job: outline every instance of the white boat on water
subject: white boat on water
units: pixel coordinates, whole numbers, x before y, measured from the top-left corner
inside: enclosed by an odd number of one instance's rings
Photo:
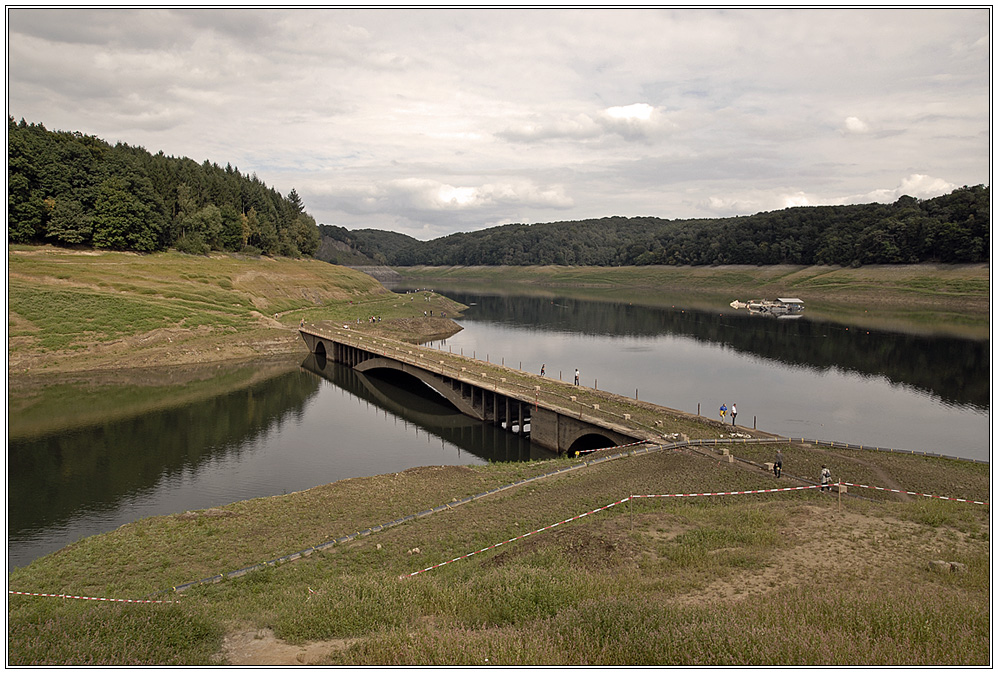
[[[769,315],[779,317],[798,317],[804,312],[804,301],[798,298],[778,298],[774,300],[752,299],[747,302],[743,302],[736,300],[730,303],[731,307],[736,309],[747,308],[750,313],[756,314]]]

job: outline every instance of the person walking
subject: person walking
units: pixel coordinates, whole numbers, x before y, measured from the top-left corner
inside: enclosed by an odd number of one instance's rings
[[[831,485],[831,477],[830,470],[823,463],[822,468],[820,475],[821,491],[830,491]]]
[[[777,449],[774,463],[773,468],[775,477],[780,478],[782,473],[782,469],[783,457],[781,449]]]
[[[719,409],[719,415],[722,421],[723,421],[726,414],[727,409],[726,404],[722,403]]]
[[[575,370],[575,376],[574,381],[575,385],[579,385],[580,377],[580,373],[577,367]]]
[[[545,376],[545,364],[542,364],[540,371],[540,376]]]
[[[731,412],[732,426],[736,425],[735,424],[735,419],[737,415],[736,403],[733,403],[731,407]]]

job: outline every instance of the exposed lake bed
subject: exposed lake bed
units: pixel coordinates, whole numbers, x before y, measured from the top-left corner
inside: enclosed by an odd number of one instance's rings
[[[841,663],[943,662],[980,663],[987,638],[987,515],[961,506],[876,493],[869,506],[861,499],[836,516],[833,499],[791,497],[639,507],[630,521],[610,512],[463,563],[400,585],[398,576],[546,525],[629,494],[753,489],[777,482],[769,475],[675,452],[619,461],[569,477],[538,482],[331,550],[292,566],[190,591],[191,602],[164,609],[164,621],[202,626],[186,651],[146,657],[148,662],[241,662],[222,636],[272,628],[267,658],[298,644],[351,635],[321,657],[326,664],[409,663],[382,628],[428,624],[429,638],[449,644],[432,661],[463,663],[469,640],[488,639],[489,628],[460,629],[451,643],[447,626],[468,616],[477,625],[490,623],[489,602],[443,601],[458,610],[451,616],[431,594],[467,591],[474,597],[507,597],[519,606],[552,605],[558,621],[620,607],[610,624],[635,614],[692,626],[701,605],[710,601],[712,616],[738,615],[739,599],[751,596],[762,612],[751,624],[766,624],[787,605],[800,606],[798,588],[824,605],[848,605],[853,619],[875,621],[888,612],[906,635],[927,616],[961,616],[960,621],[937,620],[929,638],[891,651],[843,649]],[[170,393],[168,370],[143,382],[143,368],[103,368],[93,381],[79,371],[61,392],[59,372],[10,385],[20,399],[18,436],[43,443],[15,453],[11,467],[30,468],[45,483],[36,496],[9,494],[9,503],[36,498],[32,510],[66,506],[76,492],[90,491],[111,504],[92,506],[84,517],[112,518],[84,538],[9,574],[17,589],[136,597],[283,554],[550,470],[548,463],[518,445],[499,458],[476,455],[464,438],[481,439],[479,428],[386,382],[363,381],[348,367],[317,374],[294,335],[300,318],[348,320],[360,330],[378,327],[361,319],[398,300],[331,309],[282,313],[284,337],[266,341],[293,345],[268,373],[270,359],[224,359],[225,334],[198,354],[209,359],[178,375]],[[451,349],[533,372],[543,358],[550,377],[579,365],[584,384],[691,411],[695,392],[679,384],[682,364],[716,368],[716,381],[733,382],[744,368],[811,373],[811,386],[827,383],[812,371],[830,358],[849,363],[836,377],[906,382],[890,385],[982,415],[980,377],[933,383],[896,359],[920,361],[936,350],[896,336],[847,341],[829,353],[824,335],[836,324],[809,320],[809,332],[762,323],[758,332],[707,309],[652,306],[613,297],[591,301],[539,288],[545,295],[533,303],[480,293],[459,321],[464,330],[431,342],[430,349]],[[816,474],[822,460],[858,482],[987,499],[987,466],[967,462],[787,445],[787,479]],[[39,604],[37,599],[12,598],[10,614],[13,648],[25,662],[47,662],[57,642],[109,644],[107,662],[131,661],[133,649],[112,645],[132,631],[124,614],[93,622],[84,604]],[[60,408],[75,409],[73,425],[90,429],[80,445],[42,429]],[[968,573],[945,578],[925,574],[926,554],[966,564]],[[356,469],[352,457],[369,458],[371,447],[414,464]],[[537,617],[524,615],[498,630],[547,634]],[[375,621],[366,627],[351,619],[355,591],[377,600],[360,611]],[[801,618],[829,639],[853,643],[818,615]],[[408,293],[412,325],[437,293]],[[614,632],[623,652],[634,653],[633,634],[650,635],[642,628]],[[554,647],[548,642],[511,661],[538,664]],[[818,593],[795,580],[802,567],[822,577]],[[123,474],[138,467],[130,487],[109,489],[110,473]],[[739,423],[749,423],[751,402],[738,391]],[[835,533],[826,545],[814,546],[811,527]],[[959,371],[977,372],[982,358],[972,350]],[[724,549],[688,547],[703,532]],[[745,448],[751,460],[769,460],[771,447]],[[285,468],[297,463],[305,480],[296,488]],[[780,662],[815,662],[804,653],[780,655]],[[630,358],[656,364],[633,375]],[[916,605],[897,612],[892,607],[917,595]],[[130,408],[105,424],[93,417]],[[867,373],[879,359],[887,363],[886,373]],[[524,343],[539,348],[520,363]],[[649,656],[657,662],[676,661],[664,652]],[[661,586],[660,578],[675,578],[676,590]],[[612,583],[616,599],[607,602],[606,582]],[[430,416],[442,422],[435,431],[426,426]],[[92,622],[102,633],[83,638]],[[746,631],[717,625],[723,635]],[[894,592],[899,568],[906,583]],[[779,630],[780,644],[796,638]],[[774,571],[786,582],[766,582]]]

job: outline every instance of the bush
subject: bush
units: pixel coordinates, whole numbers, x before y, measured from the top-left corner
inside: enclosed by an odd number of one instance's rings
[[[194,255],[208,255],[210,251],[210,247],[204,241],[199,234],[184,234],[178,240],[176,244],[176,250],[183,253]]]

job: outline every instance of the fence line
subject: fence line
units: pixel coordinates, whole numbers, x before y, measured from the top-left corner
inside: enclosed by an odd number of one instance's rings
[[[132,599],[122,599],[61,594],[25,592],[20,591],[8,590],[8,594],[23,596],[87,600],[106,602],[149,604],[165,604],[178,603],[174,601],[162,600]]]
[[[685,493],[632,495],[606,505],[526,533],[521,535],[416,571],[408,574],[403,574],[398,578],[403,579],[412,577],[502,546],[554,528],[563,524],[578,520],[584,517],[636,499],[651,498],[696,497],[736,495],[761,494],[780,492],[798,491],[810,489],[821,489],[823,485],[807,485],[807,486],[722,492]],[[964,499],[925,494],[917,494],[923,496],[984,505],[989,503]],[[854,485],[844,482],[837,482],[831,486],[848,485],[860,487],[867,487],[867,485]],[[899,491],[875,487],[870,487],[887,491]],[[911,494],[916,494],[916,492],[901,492]]]
[[[171,591],[180,592],[197,585],[218,582],[270,566],[274,566],[308,556],[315,552],[387,529],[418,518],[449,510],[453,508],[514,487],[612,460],[654,452],[673,451],[689,447],[729,444],[780,443],[791,441],[786,438],[758,438],[739,439],[693,440],[662,444],[646,441],[638,442],[607,449],[626,449],[626,451],[603,455],[581,461],[577,464],[561,467],[534,477],[527,478],[412,514],[313,546],[300,551],[271,560],[255,564],[233,571],[172,587]],[[798,487],[782,488],[744,492],[718,492],[714,495],[749,493],[760,493],[818,488],[820,484]],[[962,499],[947,499],[978,504],[988,505],[987,503]],[[626,501],[625,499],[599,509],[601,510]],[[592,513],[586,513],[569,520],[578,518]],[[650,496],[628,497],[630,498],[645,498]],[[677,494],[668,496],[681,496]]]

